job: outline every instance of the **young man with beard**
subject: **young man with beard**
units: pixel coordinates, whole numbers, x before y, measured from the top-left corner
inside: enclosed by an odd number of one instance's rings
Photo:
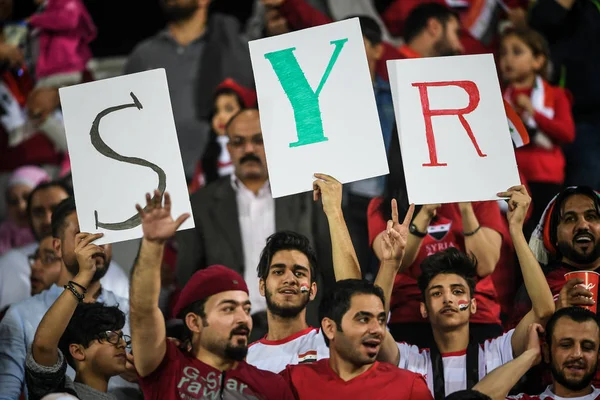
[[[82,400],[117,399],[106,393],[110,378],[125,372],[127,359],[125,348],[129,343],[129,336],[122,334],[126,316],[115,306],[110,307],[100,303],[83,303],[88,291],[97,272],[97,258],[103,256],[105,249],[92,243],[104,235],[79,233],[74,241],[78,244],[74,250],[79,268],[75,277],[66,285],[64,290],[44,316],[38,327],[27,360],[27,384],[30,399],[38,399],[48,394],[60,391],[70,390]],[[74,381],[65,375],[67,363],[77,371]]]
[[[307,237],[291,231],[281,231],[270,236],[263,251],[257,268],[260,294],[265,297],[267,306],[268,331],[265,337],[252,344],[249,349],[247,361],[258,368],[274,372],[280,372],[288,365],[311,362],[329,357],[329,350],[319,329],[309,326],[306,320],[307,304],[317,296],[317,256]],[[342,210],[342,184],[332,177],[324,174],[315,174],[313,199],[322,198],[324,212],[328,217],[335,279],[339,280],[362,277],[360,268],[344,218]],[[405,226],[408,233],[408,221]]]
[[[422,376],[399,368],[393,365],[376,361],[380,346],[386,333],[386,317],[384,295],[382,289],[364,280],[349,279],[337,282],[334,288],[326,293],[319,307],[319,315],[325,341],[330,349],[330,357],[313,363],[288,366],[281,374],[289,382],[296,399],[330,398],[385,399],[431,399],[431,395]]]
[[[268,332],[265,337],[251,344],[248,351],[247,362],[261,369],[278,373],[288,365],[315,361],[329,357],[329,350],[319,330],[308,325],[306,321],[306,307],[315,297],[317,293],[316,271],[317,265],[316,255],[306,236],[290,231],[281,231],[270,236],[262,253],[258,269],[260,281],[260,291],[267,302]]]
[[[63,291],[63,287],[79,273],[79,267],[75,253],[77,236],[80,232],[74,200],[71,196],[59,203],[53,211],[51,223],[55,254],[62,259],[62,268],[57,283],[41,293],[22,302],[12,305],[0,324],[0,386],[2,390],[0,396],[1,400],[18,399],[25,381],[25,367],[27,350],[34,340],[35,332],[44,315]],[[96,270],[87,289],[86,302],[100,302],[110,306],[117,306],[126,315],[129,311],[129,301],[102,287],[100,280],[108,270],[111,258],[111,245],[103,245],[104,253],[95,256]],[[137,385],[130,383],[118,376],[110,381],[109,392],[117,393],[127,399],[130,391],[133,399],[137,391]],[[123,375],[128,379],[134,380],[131,364],[128,375]],[[72,379],[75,375],[73,368],[68,368],[67,373]],[[123,328],[124,334],[129,334],[129,325],[127,322]]]
[[[243,361],[247,353],[248,339],[252,328],[251,307],[247,286],[240,274],[224,266],[214,265],[196,272],[184,287],[174,310],[176,315],[184,320],[186,334],[185,351],[166,339],[165,322],[158,305],[160,286],[161,261],[165,243],[190,215],[185,213],[175,221],[171,216],[171,201],[167,192],[164,196],[164,208],[161,193],[155,192],[153,200],[148,193],[146,209],[136,206],[141,217],[144,236],[132,276],[131,295],[131,308],[132,340],[136,369],[141,377],[141,385],[146,399],[172,400],[186,398],[259,399],[269,400],[292,399],[290,389],[282,379],[273,373],[259,370]]]
[[[533,308],[514,329],[495,339],[479,343],[470,341],[469,328],[470,315],[476,313],[477,305],[473,296],[476,280],[477,263],[474,258],[451,248],[426,258],[421,265],[422,273],[417,280],[423,297],[420,308],[423,318],[427,318],[431,324],[435,345],[430,349],[420,349],[416,346],[404,343],[395,343],[391,335],[387,335],[382,351],[382,360],[390,361],[400,367],[426,376],[429,388],[437,400],[457,391],[471,388],[488,373],[523,353],[526,349],[528,328],[532,323],[544,324],[554,311],[554,302],[540,266],[528,246],[523,233],[523,224],[531,199],[523,186],[517,186],[497,195],[507,198],[509,227],[528,292],[532,294]],[[393,278],[397,273],[401,260],[395,264],[383,264],[376,281],[386,292],[386,300],[390,298],[393,285]],[[388,230],[395,230],[397,226],[397,210],[388,224]],[[396,208],[393,201],[392,210]]]
[[[600,326],[597,318],[593,313],[586,309],[578,307],[567,307],[559,310],[553,315],[546,325],[545,339],[543,346],[543,360],[549,364],[552,376],[552,382],[541,395],[520,394],[506,399],[537,400],[561,400],[566,398],[576,400],[595,400],[600,399],[600,389],[596,389],[591,383],[597,369],[600,351]],[[496,369],[475,386],[475,389],[488,395],[494,399],[503,398],[527,371],[541,361],[540,346],[537,331],[542,331],[540,326],[530,335],[528,350],[514,360]]]

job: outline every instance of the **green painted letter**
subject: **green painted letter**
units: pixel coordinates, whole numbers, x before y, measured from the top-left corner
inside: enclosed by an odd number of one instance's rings
[[[303,71],[293,53],[294,47],[265,54],[265,58],[270,62],[290,102],[293,109],[296,126],[298,141],[289,144],[291,148],[329,140],[324,134],[319,101],[319,96],[344,45],[348,40],[347,38],[329,42],[336,46],[316,91],[313,91],[307,80]]]

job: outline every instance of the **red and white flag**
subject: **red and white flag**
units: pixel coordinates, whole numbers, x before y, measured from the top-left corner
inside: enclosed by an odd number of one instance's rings
[[[504,99],[504,104],[507,117],[508,121],[509,129],[511,137],[516,148],[522,147],[530,142],[529,136],[527,130],[518,114],[508,102]]]

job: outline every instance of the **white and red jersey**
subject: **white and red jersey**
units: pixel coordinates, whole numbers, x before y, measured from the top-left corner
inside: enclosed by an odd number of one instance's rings
[[[249,347],[246,362],[260,369],[277,373],[281,372],[289,365],[294,365],[311,362],[315,362],[321,359],[329,357],[329,349],[326,345],[320,329],[310,327],[284,339],[274,341],[264,338],[252,343]]]
[[[493,370],[513,360],[513,353],[511,341],[514,330],[510,330],[502,336],[486,341],[480,345],[478,362],[479,368],[479,378],[480,380]],[[398,367],[423,375],[425,378],[430,391],[434,393],[432,364],[429,349],[420,349],[416,346],[404,343],[397,343],[400,353],[400,359]],[[467,358],[466,349],[464,351],[449,353],[442,353],[444,369],[445,390],[445,394],[449,395],[454,392],[467,389],[466,364]]]
[[[521,394],[513,396],[508,396],[507,399],[516,400],[600,400],[600,389],[597,389],[592,386],[592,393],[584,396],[573,398],[567,398],[556,396],[551,390],[551,385],[546,388],[546,390],[541,394],[537,395],[533,395]]]

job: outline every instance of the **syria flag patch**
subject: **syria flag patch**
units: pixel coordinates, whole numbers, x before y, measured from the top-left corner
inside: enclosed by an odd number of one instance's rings
[[[317,351],[315,350],[311,350],[301,354],[298,354],[298,362],[299,364],[316,362],[317,360]]]
[[[451,228],[452,222],[449,222],[449,223],[430,226],[428,228],[428,234],[438,241],[441,240],[447,235]]]

